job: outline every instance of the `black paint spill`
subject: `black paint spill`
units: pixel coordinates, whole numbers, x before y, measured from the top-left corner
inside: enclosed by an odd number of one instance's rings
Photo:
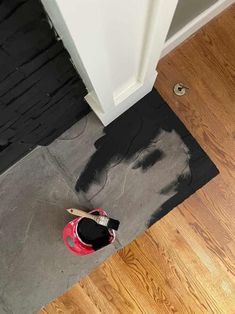
[[[162,106],[163,100],[159,97],[155,103],[149,102],[147,95],[144,99],[136,104],[108,126],[104,128],[105,135],[94,143],[96,151],[88,162],[84,170],[81,174],[76,185],[76,190],[86,192],[92,182],[98,182],[102,176],[103,172],[111,162],[118,163],[123,160],[127,161],[131,159],[136,153],[140,152],[150,145],[150,144],[159,133],[164,124],[159,113],[163,109]],[[142,168],[153,161],[151,158],[143,163]],[[142,106],[142,101],[147,101],[147,104],[144,104],[144,109]],[[154,154],[160,154],[158,151]]]
[[[108,170],[109,166],[122,162],[128,162],[134,157],[136,153],[140,154],[146,150],[150,151],[137,161],[132,169],[140,169],[144,172],[151,171],[151,167],[164,158],[164,153],[152,146],[154,150],[150,150],[152,145],[162,130],[169,131],[175,131],[181,138],[188,149],[189,155],[189,161],[190,175],[181,175],[167,187],[160,192],[166,194],[173,189],[177,193],[172,197],[160,208],[156,205],[156,211],[149,219],[149,226],[155,222],[190,195],[218,174],[217,168],[175,114],[161,97],[155,89],[141,100],[116,120],[108,126],[104,128],[105,135],[99,139],[94,143],[96,151],[91,157],[78,179],[76,186],[76,190],[86,192],[92,184],[101,182],[104,172]],[[113,197],[109,195],[106,197]]]
[[[40,0],[2,0],[0,4],[0,142],[7,141],[8,146],[0,151],[0,173],[37,145],[47,145],[90,111],[83,99],[87,92],[85,86],[70,61],[70,56],[55,34],[48,21]]]
[[[139,160],[134,164],[133,169],[137,169],[140,168],[144,171],[145,171],[152,167],[154,164],[162,159],[164,155],[164,153],[158,149],[155,149],[143,158],[140,160]]]

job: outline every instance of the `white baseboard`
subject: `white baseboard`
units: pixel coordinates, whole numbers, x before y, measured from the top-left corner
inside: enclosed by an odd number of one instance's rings
[[[185,26],[170,38],[166,41],[161,55],[161,59],[163,57],[178,46],[179,45],[185,40],[207,23],[212,19],[219,14],[228,7],[234,3],[235,3],[235,0],[218,0],[215,4],[211,6],[191,21]]]

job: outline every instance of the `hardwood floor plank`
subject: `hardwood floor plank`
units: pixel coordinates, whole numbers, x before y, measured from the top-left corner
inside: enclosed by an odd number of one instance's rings
[[[109,266],[104,265],[100,268],[98,273],[95,272],[91,274],[89,278],[85,278],[81,283],[82,288],[88,293],[95,304],[99,304],[100,312],[104,308],[110,313],[120,313],[122,305],[126,306],[125,307],[125,313],[142,313],[138,306],[129,294],[122,282],[119,282],[119,279],[114,276],[113,271]],[[93,294],[94,288],[97,292]]]
[[[60,298],[59,302],[56,300],[50,303],[47,307],[42,309],[43,313],[50,314],[48,313],[59,314],[65,313],[68,314],[75,314],[79,313],[83,314],[92,313],[96,314],[101,312],[100,311],[81,287],[77,285],[75,285],[75,286],[68,290],[66,294]]]
[[[157,239],[158,243],[163,246],[174,262],[174,268],[185,275],[185,281],[184,285],[188,285],[189,289],[187,299],[188,299],[195,295],[199,302],[200,301],[205,313],[223,313],[222,309],[225,303],[228,309],[228,304],[231,303],[232,294],[230,297],[230,303],[224,296],[222,290],[215,283],[219,281],[220,277],[225,276],[218,261],[214,259],[207,246],[204,242],[206,240],[201,238],[201,234],[197,234],[195,230],[190,226],[178,210],[175,210],[175,215],[164,220],[162,224],[159,223],[158,228],[149,229],[153,238]],[[229,276],[226,276],[228,282],[230,282]]]
[[[140,298],[137,300],[141,300],[141,304],[145,304],[145,308],[147,309],[146,313],[154,313],[156,308],[163,312],[170,313],[182,312],[186,310],[180,294],[175,293],[171,295],[171,288],[167,279],[163,275],[159,269],[157,264],[156,266],[142,251],[141,248],[142,246],[138,243],[134,241],[132,246],[120,250],[119,254],[126,265],[121,267],[116,262],[115,267],[119,266],[120,269],[119,271],[123,278],[126,277],[126,273],[130,274],[131,282],[130,290],[134,286],[137,291],[141,291]],[[151,304],[148,298],[155,301]],[[122,271],[125,269],[125,272]]]

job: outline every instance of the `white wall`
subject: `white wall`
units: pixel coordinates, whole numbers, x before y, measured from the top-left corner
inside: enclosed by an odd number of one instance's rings
[[[167,38],[171,37],[188,23],[194,19],[197,16],[207,9],[212,5],[218,1],[219,0],[179,0],[170,29],[168,33]]]
[[[231,5],[235,3],[235,0],[200,0],[179,0],[179,4],[175,13],[164,47],[162,51],[161,57],[163,57],[174,49],[184,41],[196,32],[202,27]]]

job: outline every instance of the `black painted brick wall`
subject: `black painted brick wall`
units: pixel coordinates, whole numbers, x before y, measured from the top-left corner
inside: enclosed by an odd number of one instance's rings
[[[47,145],[79,119],[89,112],[89,107],[84,101],[84,97],[87,93],[84,84],[71,63],[69,55],[48,22],[40,0],[0,0],[0,172],[4,171],[9,166],[37,145]]]

